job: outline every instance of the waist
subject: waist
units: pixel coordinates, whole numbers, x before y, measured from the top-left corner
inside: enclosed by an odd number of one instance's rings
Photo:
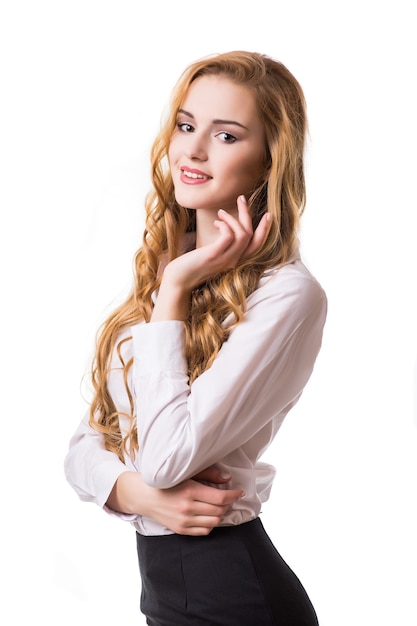
[[[228,463],[223,462],[218,464],[219,469],[230,474],[232,478],[229,484],[216,487],[222,489],[242,489],[245,493],[245,497],[241,499],[230,507],[226,513],[219,527],[226,527],[235,526],[246,523],[257,518],[261,510],[262,503],[268,501],[275,474],[275,469],[272,465],[259,462],[250,468],[238,467]],[[173,534],[173,531],[160,525],[153,519],[141,516],[132,522],[132,524],[140,535],[164,535]]]
[[[239,524],[230,525],[222,524],[215,528],[206,536],[227,536],[233,534],[244,534],[248,532],[252,532],[255,528],[263,528],[260,518],[258,516],[254,518]],[[138,542],[149,540],[156,543],[158,539],[169,541],[170,537],[173,541],[175,537],[182,537],[191,539],[195,539],[195,537],[190,535],[179,535],[170,531],[166,534],[154,535],[145,535],[137,531],[136,534]],[[205,536],[201,536],[200,539],[204,539]]]

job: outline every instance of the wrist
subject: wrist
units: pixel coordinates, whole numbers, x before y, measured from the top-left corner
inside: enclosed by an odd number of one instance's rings
[[[145,500],[144,493],[146,485],[143,482],[139,473],[130,471],[126,471],[119,475],[106,503],[110,508],[120,513],[131,515],[143,514],[141,510],[139,510],[141,502]]]
[[[185,321],[189,313],[192,288],[173,282],[169,277],[164,275],[164,277],[159,288],[158,295],[152,315],[151,321],[161,321],[174,320]]]

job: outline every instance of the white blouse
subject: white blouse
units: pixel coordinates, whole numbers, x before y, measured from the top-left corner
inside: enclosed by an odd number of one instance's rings
[[[280,268],[265,272],[256,290],[248,297],[246,314],[224,343],[211,367],[189,385],[184,350],[184,323],[179,321],[165,321],[139,324],[123,334],[132,340],[124,342],[121,356],[125,363],[133,354],[134,362],[128,382],[136,403],[139,444],[139,452],[134,462],[127,456],[123,464],[114,453],[105,450],[102,436],[89,426],[86,415],[71,440],[65,463],[66,477],[81,499],[94,502],[110,513],[131,522],[138,532],[145,535],[170,534],[170,530],[143,516],[118,514],[107,508],[105,503],[118,476],[126,470],[139,471],[147,484],[157,488],[170,488],[213,464],[233,476],[227,487],[245,490],[246,496],[230,507],[222,525],[235,525],[251,520],[259,514],[262,503],[268,499],[275,472],[274,467],[259,460],[274,438],[286,415],[299,398],[311,374],[320,348],[327,307],[326,297],[322,288],[300,260],[296,260]],[[128,418],[123,418],[123,412],[130,414],[130,407],[123,379],[123,367],[119,356],[114,353],[109,380],[110,393],[121,415],[120,422],[122,433],[126,432]]]

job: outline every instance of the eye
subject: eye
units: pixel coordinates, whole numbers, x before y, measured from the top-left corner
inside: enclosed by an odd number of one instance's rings
[[[194,127],[190,124],[185,122],[178,122],[177,125],[178,129],[182,132],[189,133],[194,131]]]
[[[218,133],[217,137],[219,137],[223,142],[228,143],[230,144],[235,142],[238,139],[230,133],[223,131],[219,133]]]

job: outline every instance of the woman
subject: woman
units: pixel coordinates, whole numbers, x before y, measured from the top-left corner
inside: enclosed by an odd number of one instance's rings
[[[198,61],[185,70],[173,92],[170,111],[151,152],[153,189],[146,201],[147,219],[142,245],[135,257],[135,281],[131,295],[106,321],[98,338],[92,378],[95,392],[89,414],[72,438],[65,464],[67,478],[82,499],[94,501],[109,512],[131,521],[135,528],[142,583],[141,608],[151,626],[220,625],[226,626],[317,625],[317,617],[303,586],[272,545],[258,517],[262,502],[268,499],[275,469],[259,461],[310,377],[320,347],[326,312],[326,297],[321,287],[302,263],[297,250],[299,218],[306,204],[303,159],[306,125],[304,96],[298,83],[284,65],[257,53],[231,52]],[[177,506],[187,513],[176,513]]]

